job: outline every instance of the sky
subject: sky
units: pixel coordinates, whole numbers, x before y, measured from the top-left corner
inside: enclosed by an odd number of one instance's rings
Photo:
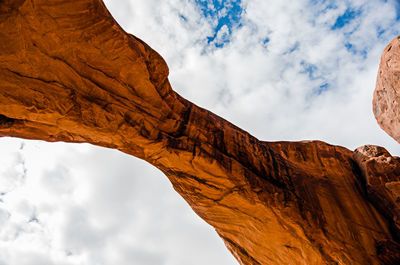
[[[200,106],[209,109],[262,140],[321,140],[352,149],[365,144],[383,145],[394,155],[400,156],[400,145],[380,129],[373,116],[371,103],[381,53],[390,40],[400,34],[400,1],[369,0],[327,1],[303,0],[291,1],[249,0],[106,0],[106,4],[115,18],[124,29],[142,39],[162,55],[170,69],[170,81],[175,91]],[[175,192],[165,176],[161,172],[140,160],[117,151],[83,144],[48,143],[9,138],[0,138],[0,265],[202,265],[207,264],[230,265],[237,264],[213,229],[193,213],[185,201]]]

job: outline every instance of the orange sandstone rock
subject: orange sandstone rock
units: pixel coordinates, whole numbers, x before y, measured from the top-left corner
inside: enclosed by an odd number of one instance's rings
[[[360,168],[349,149],[317,141],[305,142],[263,142],[218,116],[184,99],[172,90],[168,80],[168,68],[163,59],[145,43],[121,29],[100,0],[47,0],[15,1],[7,0],[0,2],[0,135],[52,141],[83,142],[116,149],[143,159],[162,170],[176,189],[199,216],[212,225],[240,264],[399,264],[399,245],[391,228],[392,220],[378,210],[368,199]]]

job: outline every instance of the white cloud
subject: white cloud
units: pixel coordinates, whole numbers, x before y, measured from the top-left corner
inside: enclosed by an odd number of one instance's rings
[[[225,25],[223,25],[219,31],[218,31],[215,39],[214,40],[215,44],[217,44],[221,45],[228,41],[229,41],[229,28]]]
[[[394,154],[400,155],[400,146],[379,128],[372,114],[371,102],[380,55],[386,44],[400,32],[394,7],[395,1],[295,1],[288,4],[282,1],[242,0],[241,25],[233,25],[230,32],[227,26],[220,29],[214,42],[208,44],[207,37],[214,36],[217,18],[205,17],[194,1],[180,0],[116,0],[106,2],[117,21],[129,32],[144,40],[165,58],[170,68],[170,80],[175,90],[192,101],[213,111],[263,140],[290,140],[319,139],[352,148],[365,144],[381,144]],[[4,138],[0,142],[0,265],[74,264],[163,264],[167,265],[236,264],[213,230],[196,216],[182,199],[174,192],[165,176],[145,163],[116,151],[84,145],[53,144]],[[361,15],[340,29],[331,30],[337,19],[348,10],[361,10]],[[214,44],[226,41],[225,46],[218,48]],[[222,10],[220,16],[227,15]]]
[[[232,264],[233,259],[224,247],[222,242],[208,225],[193,213],[189,206],[175,192],[165,176],[142,161],[113,150],[85,145],[76,145],[57,143],[45,143],[33,141],[24,141],[24,148],[18,149],[22,140],[7,138],[3,138],[0,143],[5,146],[10,145],[17,150],[14,154],[9,150],[1,149],[0,155],[16,162],[13,167],[19,167],[23,160],[27,170],[24,182],[17,185],[2,197],[3,201],[0,205],[0,261],[8,265],[63,264],[67,265],[84,264],[172,264],[176,265],[213,263],[215,260],[219,264]],[[207,253],[192,261],[192,257],[203,251]],[[21,159],[14,161],[13,156]]]

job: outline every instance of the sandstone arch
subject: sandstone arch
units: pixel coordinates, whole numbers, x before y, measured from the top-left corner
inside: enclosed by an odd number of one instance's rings
[[[127,33],[114,21],[101,0],[42,0],[20,1],[4,0],[0,5],[0,135],[50,141],[83,142],[117,149],[145,160],[162,170],[170,180],[176,191],[180,193],[199,216],[212,225],[241,264],[398,264],[400,257],[395,230],[389,216],[380,213],[367,197],[369,182],[375,176],[368,166],[370,155],[380,157],[382,152],[359,151],[354,159],[352,151],[318,141],[306,142],[263,142],[214,114],[191,103],[173,91],[168,81],[168,67],[162,58],[141,40]]]

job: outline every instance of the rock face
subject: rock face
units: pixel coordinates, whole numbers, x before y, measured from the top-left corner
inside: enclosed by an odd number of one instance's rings
[[[369,198],[373,203],[387,218],[390,222],[392,231],[394,232],[397,238],[400,238],[400,161],[400,157],[392,157],[384,147],[368,145],[356,149],[353,156],[360,168],[365,179],[366,190]]]
[[[400,143],[400,64],[400,36],[393,39],[384,50],[381,59],[373,101],[373,111],[378,122],[382,129],[386,131],[393,138]]]
[[[399,247],[394,229],[397,224],[397,212],[385,209],[386,199],[378,200],[384,195],[393,203],[399,191],[391,172],[384,182],[374,182],[382,168],[370,166],[369,155],[362,152],[353,153],[347,149],[317,141],[303,142],[263,142],[212,113],[184,99],[172,90],[168,81],[168,69],[163,59],[144,42],[122,30],[114,20],[100,0],[47,0],[15,1],[7,0],[0,2],[0,135],[52,141],[83,142],[117,149],[145,160],[162,170],[176,189],[199,216],[215,228],[239,263],[244,265],[273,264],[400,264]],[[370,202],[367,197],[371,190],[377,190]],[[397,164],[389,169],[397,174]]]

